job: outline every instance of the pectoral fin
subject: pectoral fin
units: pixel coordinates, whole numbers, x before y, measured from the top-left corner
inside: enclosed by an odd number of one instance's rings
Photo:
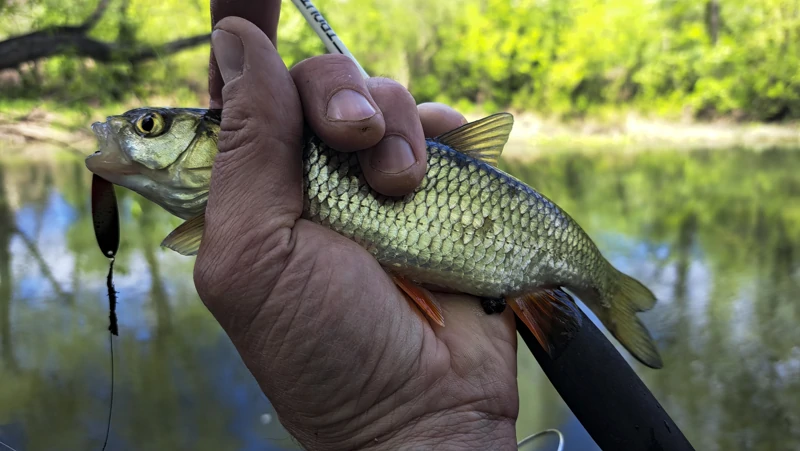
[[[443,316],[441,307],[431,292],[424,288],[400,276],[390,274],[395,283],[407,296],[412,299],[424,314],[439,325],[444,326]]]
[[[532,333],[548,354],[554,359],[561,352],[581,326],[582,322],[582,315],[577,305],[569,294],[559,288],[543,289],[534,292],[507,298],[506,302]]]
[[[161,245],[187,256],[196,255],[200,246],[201,241],[205,224],[204,213],[203,213],[186,221],[174,230],[162,241]]]

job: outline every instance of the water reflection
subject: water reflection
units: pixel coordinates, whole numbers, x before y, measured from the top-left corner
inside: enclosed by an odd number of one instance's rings
[[[730,151],[591,155],[556,154],[523,166],[506,162],[503,167],[551,197],[580,222],[614,263],[653,288],[661,302],[643,318],[662,348],[666,368],[657,372],[631,362],[697,449],[800,449],[800,310],[794,294],[800,292],[800,201],[800,153],[793,151]],[[0,439],[19,449],[83,449],[98,447],[103,437],[109,397],[107,310],[104,279],[107,263],[95,246],[87,198],[90,176],[80,163],[55,165],[27,164],[0,166]],[[110,449],[296,449],[275,419],[275,414],[224,335],[197,298],[191,278],[192,259],[159,249],[158,243],[180,221],[128,191],[120,190],[123,236],[116,268],[121,336],[115,342],[117,388]],[[597,449],[560,399],[525,348],[520,349],[520,385],[522,404],[518,432],[520,438],[545,428],[557,427],[566,433],[567,450]]]
[[[109,357],[105,284],[106,261],[95,247],[87,196],[90,177],[80,163],[56,166],[30,165],[0,166],[0,347],[2,354],[0,381],[0,440],[20,450],[55,449],[99,449],[104,436],[109,397]],[[296,449],[230,343],[197,298],[192,285],[191,260],[159,249],[158,242],[178,223],[160,209],[120,189],[124,236],[117,263],[121,336],[115,340],[116,388],[110,449]]]

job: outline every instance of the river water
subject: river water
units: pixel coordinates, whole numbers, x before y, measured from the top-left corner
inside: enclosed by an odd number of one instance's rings
[[[657,340],[666,367],[652,371],[631,360],[631,364],[698,450],[794,450],[800,446],[800,151],[730,149],[709,151],[607,152],[555,152],[525,164],[505,162],[502,167],[553,199],[582,225],[610,261],[651,288],[660,300],[656,308],[641,317]],[[109,402],[109,345],[105,283],[107,262],[97,249],[88,206],[90,175],[80,161],[37,163],[16,160],[0,164],[0,440],[18,450],[99,450],[104,436]],[[159,248],[159,242],[179,221],[138,196],[118,188],[122,215],[122,242],[116,267],[120,336],[114,339],[116,389],[109,449],[279,450],[299,449],[277,421],[274,412],[224,334],[196,296],[191,275],[193,260]],[[518,432],[520,438],[543,429],[556,427],[566,434],[566,451],[598,449],[558,396],[525,347],[519,347],[521,404]]]

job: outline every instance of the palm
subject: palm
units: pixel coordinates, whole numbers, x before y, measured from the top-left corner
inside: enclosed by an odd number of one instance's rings
[[[287,326],[280,348],[264,347],[259,364],[269,367],[270,379],[259,381],[291,432],[302,435],[310,417],[318,429],[339,428],[345,423],[354,433],[391,413],[394,426],[424,416],[451,409],[462,408],[504,418],[515,418],[517,413],[516,388],[516,341],[513,318],[510,311],[502,315],[485,316],[475,297],[437,293],[443,304],[446,328],[431,325],[395,286],[376,260],[358,245],[323,227],[301,220],[296,222],[293,232],[296,244],[265,305],[282,305],[282,314],[305,323],[302,328]],[[281,370],[305,368],[301,373],[275,377]],[[293,430],[292,418],[303,418],[302,430]],[[315,330],[320,333],[309,336],[304,331]],[[264,316],[273,325],[275,319]]]

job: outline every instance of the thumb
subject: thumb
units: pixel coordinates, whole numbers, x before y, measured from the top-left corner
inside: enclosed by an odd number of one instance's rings
[[[238,17],[228,17],[219,22],[212,36],[213,50],[225,84],[222,90],[223,108],[218,145],[220,153],[214,168],[216,172],[212,177],[212,187],[216,192],[217,201],[236,207],[238,214],[265,214],[266,210],[271,214],[282,214],[289,210],[299,213],[302,200],[300,196],[300,152],[303,118],[300,100],[291,76],[272,43],[262,31],[252,23]]]
[[[212,35],[212,48],[224,82],[222,93],[223,105],[218,143],[219,152],[212,168],[211,184],[206,212],[206,225],[196,264],[195,277],[198,289],[211,283],[206,270],[215,266],[232,269],[265,257],[259,253],[271,254],[285,242],[285,235],[300,216],[302,207],[301,170],[302,109],[297,91],[288,71],[269,38],[254,24],[238,17],[228,17],[218,22]]]

